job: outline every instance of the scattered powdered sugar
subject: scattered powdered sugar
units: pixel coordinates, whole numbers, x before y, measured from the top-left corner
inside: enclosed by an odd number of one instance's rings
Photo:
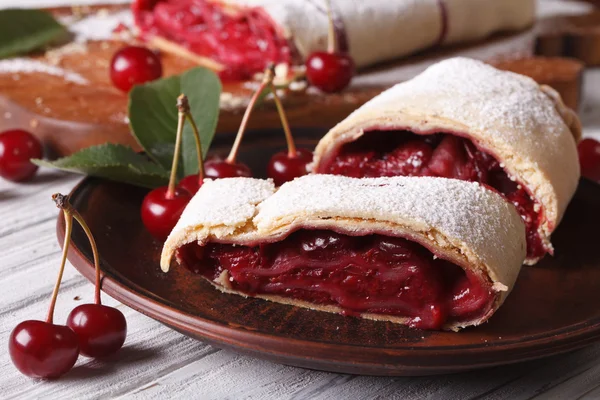
[[[106,12],[98,12],[81,19],[77,19],[71,16],[63,18],[61,21],[68,26],[69,30],[75,35],[75,41],[80,42],[84,42],[90,40],[110,40],[113,36],[113,32],[120,24],[130,28],[134,25],[132,12],[128,9],[112,13]]]
[[[185,209],[173,232],[192,226],[234,226],[242,225],[253,218],[256,212],[255,206],[273,194],[275,190],[272,180],[265,180],[249,178],[226,178],[214,180],[205,180],[204,184]]]
[[[67,81],[82,85],[89,84],[88,80],[79,74],[56,66],[50,65],[40,61],[23,58],[11,58],[13,59],[0,60],[0,74],[4,74],[15,73],[13,74],[23,73],[27,74],[34,73],[44,73],[50,75],[64,78]]]

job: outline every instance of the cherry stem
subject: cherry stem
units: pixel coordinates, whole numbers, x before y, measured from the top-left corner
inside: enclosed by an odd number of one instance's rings
[[[166,197],[168,199],[174,199],[175,194],[177,175],[178,162],[179,162],[183,128],[184,128],[185,118],[185,113],[178,111],[178,124],[176,134],[176,139],[170,176]],[[180,95],[177,100],[177,105],[179,105],[180,99],[182,95]]]
[[[52,198],[55,202],[58,208],[62,210],[66,217],[73,218],[78,222],[86,234],[91,246],[94,260],[95,274],[95,294],[94,298],[96,304],[101,304],[101,289],[100,291],[101,276],[99,254],[96,242],[88,225],[81,215],[70,203],[67,196],[57,193],[52,196]],[[70,238],[70,230],[67,237]]]
[[[187,96],[181,93],[177,100],[177,107],[179,112],[184,114],[187,120],[190,124],[192,126],[196,147],[198,161],[199,179],[199,185],[202,185],[205,177],[205,173],[202,148],[199,131],[190,110],[189,102]]]
[[[228,156],[225,161],[230,164],[236,163],[235,162],[247,124],[253,109],[264,90],[271,84],[275,74],[274,69],[274,64],[270,63],[264,73],[264,76],[262,82],[254,93],[246,109],[232,148]]]
[[[63,246],[62,256],[61,261],[59,272],[55,286],[51,297],[51,301],[49,307],[46,322],[53,325],[53,318],[56,302],[62,279],[67,257],[68,249],[69,244],[73,225],[72,218],[71,214],[64,212],[65,226],[65,236]]]
[[[285,134],[288,150],[288,158],[294,158],[297,156],[297,152],[294,140],[291,132],[286,114],[284,108],[276,90],[275,86],[271,81],[270,89],[274,97],[274,99],[281,122]]]
[[[85,221],[81,216],[78,211],[71,208],[72,214],[75,219],[80,225],[86,234],[91,246],[94,259],[95,275],[95,295],[94,300],[96,304],[101,304],[100,285],[101,278],[100,274],[99,255],[96,243],[89,227]]]
[[[335,29],[332,11],[331,0],[325,0],[327,10],[328,26],[328,52],[334,54],[337,50],[337,42]]]

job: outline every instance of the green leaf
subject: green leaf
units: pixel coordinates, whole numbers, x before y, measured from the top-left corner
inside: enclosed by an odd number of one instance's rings
[[[188,96],[192,115],[199,129],[204,156],[207,152],[214,135],[218,119],[221,88],[220,80],[215,73],[207,69],[198,67],[190,70],[181,75],[162,79],[134,87],[129,94],[129,113],[130,125],[135,138],[148,155],[166,170],[171,168],[177,124],[177,117],[176,100],[179,94],[183,93]],[[181,168],[178,172],[180,176],[197,173],[198,169],[195,144],[191,127],[187,123],[184,130]]]
[[[56,21],[50,13],[40,10],[10,9],[0,10],[0,59],[30,52],[38,49],[47,44],[66,38],[68,33],[65,27]]]
[[[181,77],[181,87],[182,93],[186,94],[188,98],[192,115],[198,128],[202,146],[203,157],[205,158],[216,130],[220,108],[221,82],[217,75],[208,69],[199,68],[193,73],[184,73]],[[186,123],[183,134],[182,147],[183,168],[185,176],[198,173],[198,161],[192,127],[189,123]]]
[[[169,175],[168,171],[149,160],[144,155],[136,153],[131,147],[108,143],[83,149],[69,156],[53,161],[49,161],[36,159],[32,160],[36,165],[50,167],[66,171],[94,176],[144,187],[152,188],[168,184]]]

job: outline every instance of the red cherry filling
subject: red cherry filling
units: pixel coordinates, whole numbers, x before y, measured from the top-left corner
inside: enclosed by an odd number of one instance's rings
[[[516,206],[525,223],[527,230],[528,258],[539,258],[544,256],[547,250],[538,233],[539,226],[543,220],[543,211],[536,211],[536,203],[523,186],[510,179],[506,172],[494,157],[479,149],[468,139],[442,133],[427,135],[419,135],[406,131],[373,131],[367,133],[357,140],[344,145],[335,156],[320,165],[317,172],[356,177],[402,176],[433,176],[480,182],[497,190]]]
[[[268,63],[289,63],[291,59],[290,47],[285,39],[276,32],[275,26],[269,16],[260,7],[241,7],[204,0],[169,0],[159,1],[137,0],[131,5],[137,25],[144,34],[158,35],[183,45],[198,54],[214,59],[227,67],[221,74],[223,79],[234,80],[243,80],[252,78],[255,73],[262,72]]]
[[[162,76],[162,66],[161,61],[157,55],[147,48],[135,46],[127,46],[116,52],[111,61],[110,70],[110,77],[114,85],[121,90],[128,93],[134,85],[156,80]]]
[[[465,320],[484,315],[492,305],[494,295],[488,282],[479,276],[465,272],[459,267],[447,261],[433,258],[431,252],[420,245],[402,238],[373,235],[357,237],[319,230],[299,230],[281,241],[252,247],[212,243],[203,248],[195,243],[189,244],[179,249],[176,254],[178,261],[192,271],[212,280],[222,279],[223,271],[228,270],[228,282],[234,289],[251,295],[262,294],[280,295],[321,305],[337,305],[347,314],[373,313],[405,317],[409,318],[411,326],[424,329],[441,329],[445,323]]]

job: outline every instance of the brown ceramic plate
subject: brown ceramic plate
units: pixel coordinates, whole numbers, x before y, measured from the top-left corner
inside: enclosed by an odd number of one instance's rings
[[[132,186],[95,179],[85,179],[71,192],[71,201],[88,222],[98,242],[104,276],[103,289],[106,293],[137,310],[187,335],[209,343],[285,364],[337,372],[382,375],[423,375],[463,371],[539,358],[575,349],[600,339],[600,254],[597,241],[600,224],[600,186],[583,180],[554,239],[557,255],[545,258],[537,267],[524,267],[511,295],[489,323],[456,333],[413,330],[390,323],[372,321],[319,312],[221,293],[204,281],[183,268],[173,268],[167,275],[158,268],[161,245],[145,231],[139,216],[139,208],[146,191]],[[258,176],[264,172],[264,163],[274,151],[284,147],[283,133],[275,131],[249,133],[243,147],[242,159],[250,164]],[[94,272],[90,249],[83,231],[76,227],[68,258],[82,274],[92,281]],[[312,146],[323,132],[296,130],[299,144]],[[229,137],[220,137],[212,148],[227,149]],[[60,243],[64,236],[64,220],[59,216],[57,229]]]

